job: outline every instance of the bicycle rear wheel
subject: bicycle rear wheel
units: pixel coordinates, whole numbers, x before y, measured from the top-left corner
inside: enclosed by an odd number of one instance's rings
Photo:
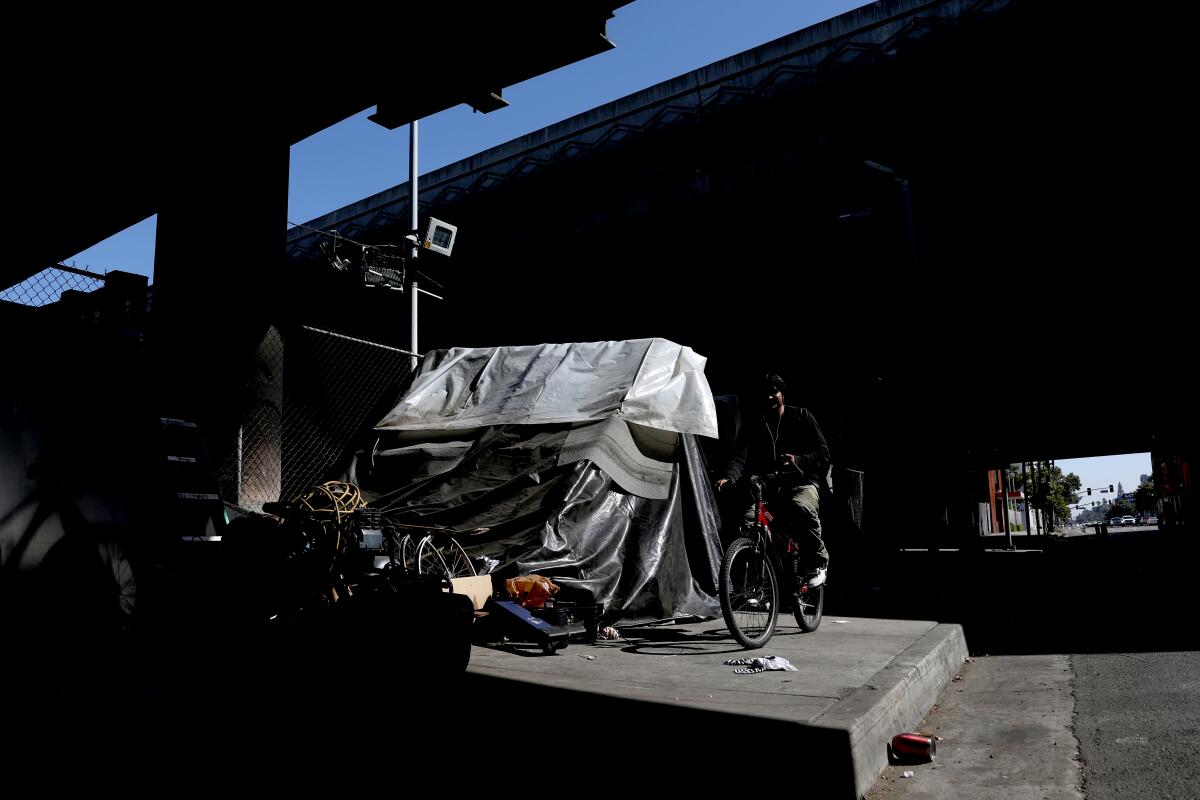
[[[793,612],[798,625],[803,632],[811,632],[816,630],[822,620],[825,585],[822,585],[814,589],[809,588],[805,591],[799,592],[793,598],[794,605]]]
[[[733,541],[726,552],[721,565],[719,594],[723,617],[731,634],[744,647],[750,649],[763,647],[773,635],[779,612],[778,580],[770,560],[750,539],[743,538]]]

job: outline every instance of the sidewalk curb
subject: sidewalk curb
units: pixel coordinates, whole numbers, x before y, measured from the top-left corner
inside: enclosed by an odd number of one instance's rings
[[[811,722],[815,726],[840,729],[848,732],[854,773],[855,797],[864,797],[887,764],[887,744],[896,733],[913,730],[933,706],[941,692],[961,668],[969,655],[962,627],[956,624],[938,624],[904,650],[865,684]]]

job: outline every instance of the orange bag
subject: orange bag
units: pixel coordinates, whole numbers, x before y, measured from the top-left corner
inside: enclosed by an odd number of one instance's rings
[[[559,591],[559,587],[547,578],[543,576],[532,574],[506,580],[505,585],[510,598],[518,601],[523,608],[542,608],[546,600]]]

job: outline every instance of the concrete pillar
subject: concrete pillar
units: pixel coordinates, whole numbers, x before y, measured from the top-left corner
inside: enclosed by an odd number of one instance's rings
[[[188,419],[201,425],[213,464],[223,464],[235,448],[238,424],[254,353],[268,325],[275,320],[282,289],[287,207],[289,148],[275,132],[248,130],[232,118],[224,129],[209,121],[208,136],[192,133],[162,167],[170,175],[163,182],[171,188],[160,204],[157,228],[152,316],[152,350],[160,394],[161,415]]]

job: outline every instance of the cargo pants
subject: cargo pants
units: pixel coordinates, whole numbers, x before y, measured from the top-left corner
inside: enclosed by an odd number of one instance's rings
[[[822,530],[819,514],[819,491],[815,485],[807,484],[784,488],[766,498],[768,507],[779,526],[777,530],[794,541],[798,550],[797,571],[828,567],[829,555],[822,537]],[[755,524],[757,510],[752,504],[742,519],[747,526]]]

